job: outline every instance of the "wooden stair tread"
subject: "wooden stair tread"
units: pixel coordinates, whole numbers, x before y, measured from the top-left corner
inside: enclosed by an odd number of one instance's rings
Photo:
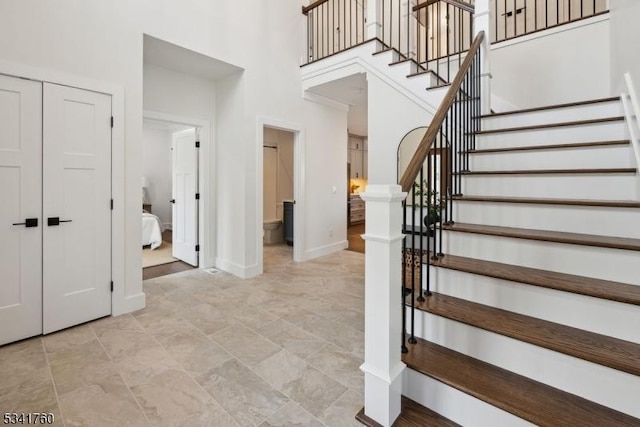
[[[451,255],[447,255],[436,260],[431,260],[431,265],[444,268],[536,286],[609,300],[636,305],[640,305],[640,286],[629,284],[592,278],[525,267]]]
[[[452,199],[456,201],[481,202],[502,203],[533,204],[563,205],[574,206],[606,207],[623,208],[640,208],[640,202],[628,200],[599,200],[577,199],[538,198],[512,197],[488,196],[452,196]]]
[[[620,426],[640,426],[640,420],[590,401],[489,364],[419,338],[417,344],[408,344],[410,351],[402,356],[402,360],[410,368],[535,424],[544,427],[568,426],[585,427]]]
[[[443,229],[451,231],[507,237],[551,242],[610,248],[627,250],[640,251],[640,239],[572,233],[544,230],[527,229],[510,227],[494,226],[474,224],[455,223],[455,224],[443,226]]]
[[[545,106],[522,109],[514,110],[503,112],[489,114],[480,116],[482,118],[487,118],[498,117],[508,115],[518,114],[532,112],[543,111],[555,109],[588,105],[592,104],[619,101],[621,97],[617,96],[618,97],[612,97],[589,100],[567,103]]]
[[[409,74],[405,77],[410,78],[420,76],[426,74],[434,74],[437,78],[437,74],[433,71],[429,69],[427,69],[421,68],[419,71]]]
[[[414,59],[410,58],[402,58],[398,60],[389,64],[389,66],[399,65],[400,64],[405,62],[409,62],[416,66],[419,71],[429,71],[424,68],[424,67],[417,63]]]
[[[466,151],[466,153],[471,154],[502,153],[506,152],[523,151],[546,150],[567,149],[571,149],[589,147],[599,147],[623,145],[629,145],[631,140],[614,140],[612,141],[604,141],[588,142],[574,143],[556,144],[538,145],[515,147],[509,147],[488,149],[472,150]]]
[[[493,170],[471,171],[466,171],[460,172],[460,175],[466,176],[489,175],[530,175],[553,174],[635,174],[637,170],[634,168],[598,168],[596,169],[538,169],[526,170],[528,169],[520,170]]]
[[[426,297],[424,302],[415,301],[416,309],[446,318],[544,348],[635,375],[640,375],[640,344],[635,343],[532,317],[438,293]]]
[[[549,123],[537,125],[519,126],[520,127],[505,128],[490,130],[478,131],[474,133],[477,135],[482,135],[500,133],[524,131],[546,129],[558,127],[581,126],[587,125],[623,121],[625,116],[617,116],[615,117],[611,117],[567,122],[553,123]]]
[[[401,406],[401,414],[394,423],[392,427],[455,427],[459,425],[431,410],[402,395]],[[365,415],[364,408],[356,415],[356,420],[368,427],[377,427],[381,425]]]

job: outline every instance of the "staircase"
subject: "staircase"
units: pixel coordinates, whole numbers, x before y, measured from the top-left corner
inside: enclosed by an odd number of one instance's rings
[[[469,168],[460,172],[463,194],[453,197],[453,223],[443,226],[443,254],[429,266],[432,292],[423,302],[415,301],[415,344],[410,343],[402,361],[408,366],[403,387],[408,402],[440,415],[423,424],[407,422],[408,413],[415,419],[416,408],[404,411],[395,425],[539,426],[640,426],[640,204],[638,196],[640,181],[619,98],[609,98],[482,116],[482,130],[476,133],[476,148],[469,151]]]

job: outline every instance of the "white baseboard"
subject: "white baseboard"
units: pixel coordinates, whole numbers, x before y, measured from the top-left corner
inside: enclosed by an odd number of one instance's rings
[[[339,251],[343,250],[347,248],[349,244],[347,240],[346,240],[315,248],[304,252],[303,261],[309,260],[326,255]]]
[[[112,316],[116,316],[136,311],[145,308],[146,304],[146,296],[144,292],[134,295],[125,297],[124,299],[120,300],[117,304],[113,304]]]
[[[243,279],[253,277],[259,274],[259,266],[256,264],[246,267],[225,259],[217,257],[215,263],[215,267],[221,270]]]

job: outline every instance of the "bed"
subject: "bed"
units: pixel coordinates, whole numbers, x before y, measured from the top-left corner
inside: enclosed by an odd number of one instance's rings
[[[142,215],[142,246],[150,246],[152,251],[153,250],[161,246],[162,240],[162,231],[161,224],[159,218],[155,215],[149,213],[143,212]]]

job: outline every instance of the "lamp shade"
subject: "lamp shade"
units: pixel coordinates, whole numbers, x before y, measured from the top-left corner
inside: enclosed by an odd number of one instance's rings
[[[147,176],[142,176],[142,179],[141,184],[142,188],[146,188],[149,187],[149,182]]]

